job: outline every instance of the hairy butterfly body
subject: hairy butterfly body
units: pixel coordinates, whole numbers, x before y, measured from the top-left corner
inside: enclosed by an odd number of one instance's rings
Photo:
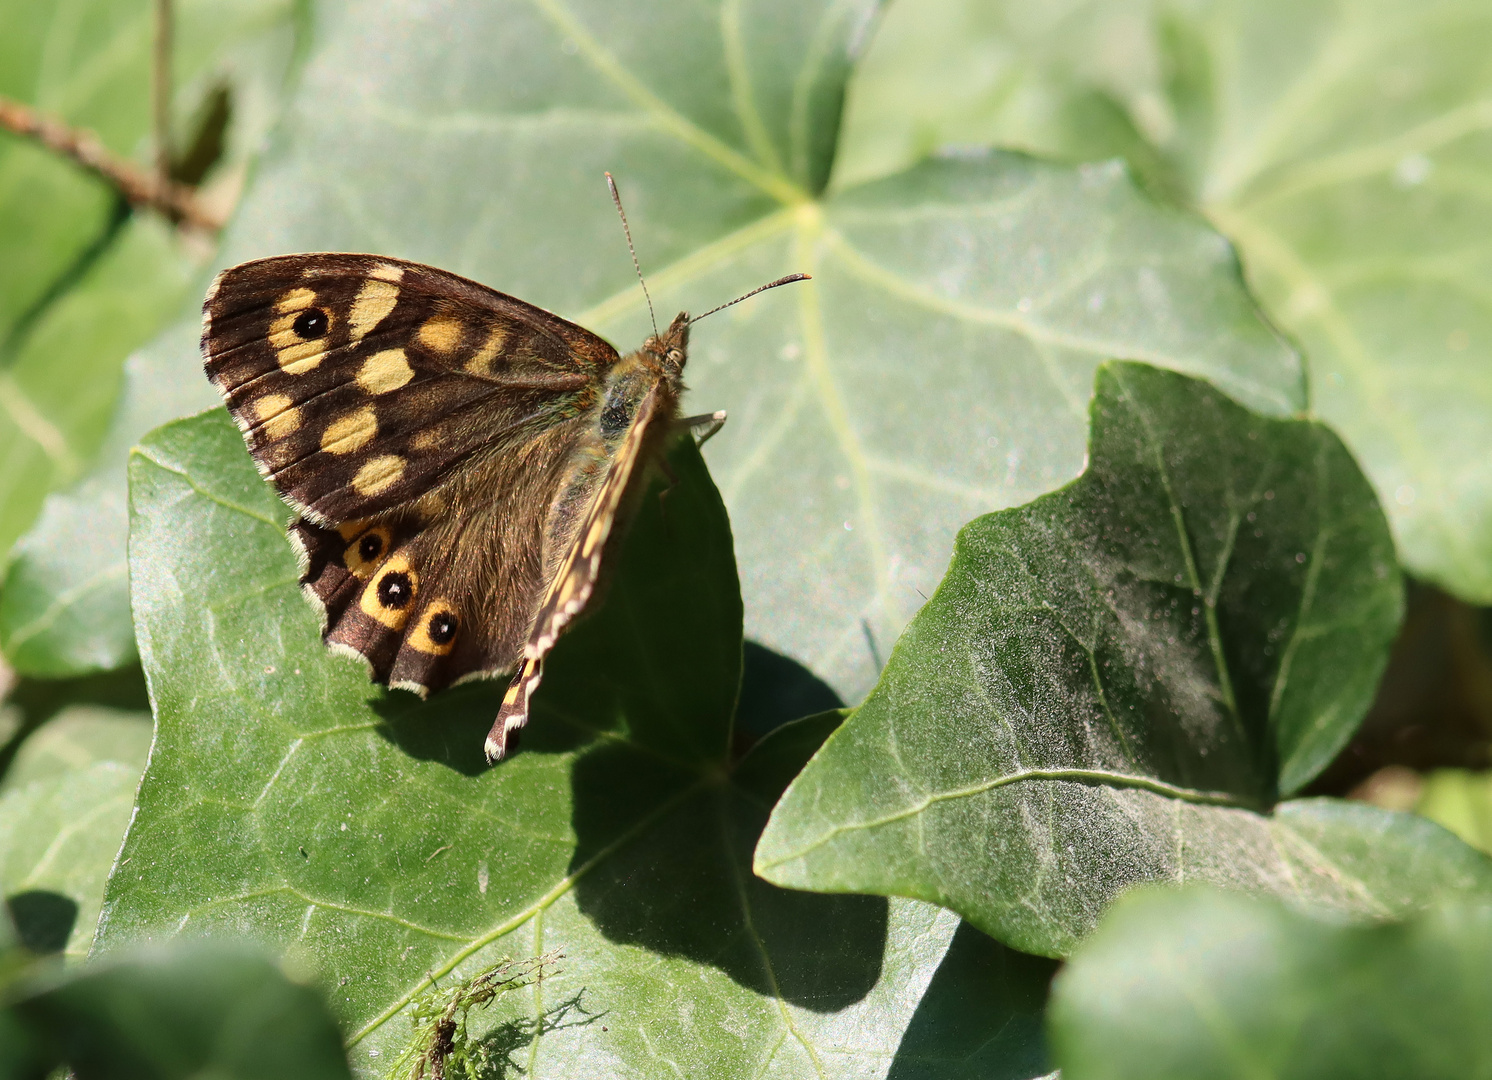
[[[591,332],[529,304],[432,267],[372,255],[308,254],[263,259],[233,267],[217,277],[205,300],[202,342],[206,372],[225,399],[259,469],[298,513],[289,530],[301,554],[303,588],[323,611],[326,644],[367,660],[374,680],[426,694],[460,680],[516,672],[485,747],[493,762],[509,753],[526,718],[547,651],[594,594],[609,541],[678,416],[690,321],[684,313],[626,357]]]

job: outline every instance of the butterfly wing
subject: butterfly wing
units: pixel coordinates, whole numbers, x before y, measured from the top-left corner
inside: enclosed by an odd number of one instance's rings
[[[593,406],[606,369],[618,360],[614,348],[587,331],[528,304],[432,267],[365,255],[324,254],[285,256],[238,265],[218,276],[204,306],[203,349],[207,374],[224,397],[259,467],[292,505],[317,524],[330,525],[365,517],[420,497],[473,454],[496,445],[518,446]]]
[[[607,457],[578,461],[555,504],[550,523],[550,549],[560,556],[540,605],[521,659],[484,746],[489,762],[501,761],[516,745],[521,728],[528,722],[530,702],[541,681],[543,660],[565,627],[582,612],[598,586],[608,541],[644,471],[639,467],[651,458],[656,439],[664,433],[676,410],[676,400],[665,385],[655,385],[643,395],[619,447]]]
[[[616,352],[600,338],[540,309],[435,268],[375,256],[323,254],[287,256],[243,264],[219,275],[204,305],[203,347],[206,371],[225,398],[258,467],[302,517],[290,528],[303,553],[303,586],[325,609],[327,642],[367,659],[377,680],[421,691],[474,675],[513,669],[543,592],[545,552],[551,507],[568,480]]]

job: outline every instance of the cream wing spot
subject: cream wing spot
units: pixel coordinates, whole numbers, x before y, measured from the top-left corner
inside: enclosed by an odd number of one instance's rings
[[[276,302],[275,307],[278,314],[298,313],[311,307],[315,300],[316,294],[314,290],[306,287],[299,287],[288,291],[280,296]]]
[[[267,437],[272,440],[284,438],[298,430],[301,424],[300,410],[288,395],[275,393],[265,395],[252,403],[253,415]]]
[[[404,275],[404,268],[398,265],[389,263],[380,263],[369,273],[369,277],[397,284],[401,281]]]
[[[386,490],[401,479],[406,467],[405,459],[397,455],[381,455],[368,460],[353,477],[352,486],[357,493],[366,497],[374,496]]]
[[[497,326],[492,329],[479,349],[464,365],[465,370],[479,376],[489,376],[493,373],[492,362],[504,346],[508,335],[505,327]]]
[[[366,445],[378,434],[378,423],[374,409],[370,406],[364,406],[329,423],[321,437],[320,448],[324,452],[341,455],[354,452]]]
[[[413,370],[402,347],[378,352],[365,360],[356,377],[359,386],[369,394],[376,395],[387,393],[405,386],[413,377]]]
[[[275,351],[277,363],[287,374],[298,375],[314,369],[326,355],[324,340],[332,329],[333,317],[329,312],[315,307],[316,293],[311,288],[299,287],[287,291],[278,298],[275,304],[277,315],[270,327],[267,340]]]
[[[428,429],[416,433],[410,443],[412,449],[419,451],[426,451],[437,448],[441,445],[442,439],[441,434],[438,430]]]
[[[448,354],[456,350],[461,344],[464,334],[464,327],[459,320],[445,316],[435,316],[423,322],[417,333],[417,341],[425,347],[442,354]]]
[[[380,323],[396,306],[400,291],[398,286],[387,280],[372,278],[364,283],[355,300],[348,318],[351,342],[358,342]]]

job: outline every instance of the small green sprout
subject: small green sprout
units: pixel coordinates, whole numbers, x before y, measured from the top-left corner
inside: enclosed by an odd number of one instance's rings
[[[557,949],[537,957],[515,961],[507,957],[473,977],[443,989],[434,982],[412,1002],[409,1013],[415,1031],[410,1042],[389,1070],[389,1080],[482,1080],[497,1073],[502,1063],[494,1060],[492,1047],[484,1040],[472,1040],[468,1030],[468,1015],[473,1008],[485,1007],[502,994],[537,983],[555,973],[555,965],[565,955]]]

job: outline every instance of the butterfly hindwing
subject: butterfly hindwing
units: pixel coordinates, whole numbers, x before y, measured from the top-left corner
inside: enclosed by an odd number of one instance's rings
[[[302,585],[325,612],[324,636],[331,647],[364,657],[378,681],[424,693],[463,679],[511,671],[521,654],[544,588],[543,566],[549,541],[546,520],[576,457],[575,444],[582,436],[561,426],[537,437],[516,454],[484,453],[455,473],[432,497],[367,518],[330,527],[301,518],[290,529],[302,553]]]

